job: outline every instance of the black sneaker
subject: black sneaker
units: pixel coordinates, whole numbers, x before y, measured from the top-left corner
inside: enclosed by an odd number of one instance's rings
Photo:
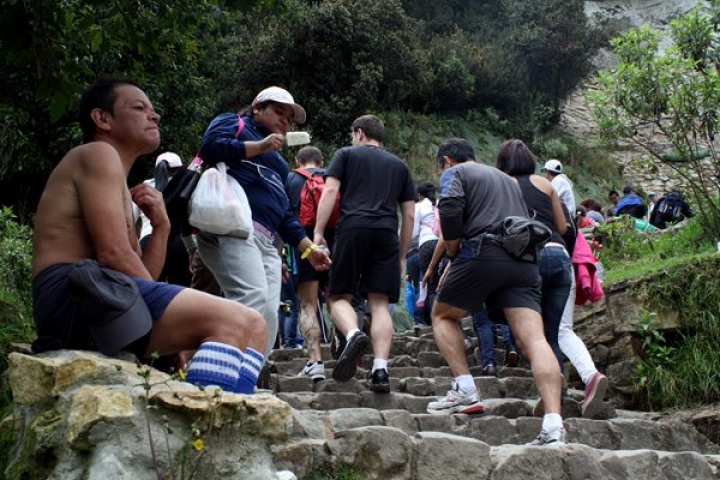
[[[337,332],[336,334],[332,336],[330,347],[331,357],[336,360],[340,357],[345,347],[346,343],[346,339],[341,333]]]
[[[364,353],[369,343],[369,339],[364,333],[360,332],[350,338],[342,351],[332,372],[332,376],[335,381],[341,382],[345,382],[351,379],[355,374],[357,366],[357,361]]]
[[[371,391],[378,393],[386,393],[390,392],[390,387],[388,371],[383,368],[381,369],[377,369],[370,375],[371,381]]]

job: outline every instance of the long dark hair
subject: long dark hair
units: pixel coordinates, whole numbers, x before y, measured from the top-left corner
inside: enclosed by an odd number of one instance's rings
[[[436,197],[436,186],[432,182],[426,181],[418,185],[417,189],[417,193],[430,200],[433,205],[436,205],[437,200]]]
[[[504,142],[501,146],[497,156],[496,168],[511,176],[521,176],[534,174],[536,169],[536,163],[534,155],[523,141],[518,139],[512,139]]]

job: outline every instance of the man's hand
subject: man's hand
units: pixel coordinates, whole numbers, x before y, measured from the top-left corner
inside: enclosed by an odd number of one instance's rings
[[[154,229],[164,226],[169,226],[169,222],[162,193],[146,183],[142,183],[131,188],[130,191],[132,200],[148,218]]]
[[[329,269],[332,263],[330,257],[329,252],[326,247],[323,245],[318,248],[315,248],[308,257],[308,260],[313,268],[317,271],[325,271]]]
[[[421,285],[425,285],[434,279],[435,275],[435,269],[431,265],[426,271],[421,281]]]
[[[314,234],[313,244],[314,243],[320,246],[324,246],[327,247],[327,242],[325,239],[323,234],[316,232]]]

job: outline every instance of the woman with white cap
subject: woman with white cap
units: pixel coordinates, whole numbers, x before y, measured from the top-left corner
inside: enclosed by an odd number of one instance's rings
[[[262,90],[255,98],[250,106],[238,113],[224,113],[212,120],[203,137],[199,155],[206,164],[213,165],[224,161],[228,167],[228,172],[245,190],[252,213],[254,232],[247,238],[213,234],[200,231],[197,237],[198,251],[203,261],[212,272],[226,297],[258,310],[264,317],[270,329],[265,352],[252,352],[257,364],[262,365],[264,358],[272,349],[278,330],[278,308],[280,301],[282,266],[277,247],[278,236],[301,252],[316,269],[328,269],[330,262],[328,254],[307,238],[305,229],[298,221],[293,212],[284,186],[289,172],[288,162],[278,152],[286,142],[286,135],[292,123],[303,124],[306,119],[305,110],[295,102],[291,94],[283,88],[274,86]]]

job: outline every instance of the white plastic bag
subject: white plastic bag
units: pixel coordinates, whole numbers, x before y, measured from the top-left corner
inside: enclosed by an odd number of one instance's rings
[[[253,232],[253,226],[251,212],[248,200],[244,191],[234,178],[227,174],[227,166],[221,162],[214,168],[206,170],[202,175],[198,184],[191,198],[190,205],[189,224],[205,232],[221,235],[228,235],[246,238]]]
[[[427,283],[421,282],[420,284],[420,288],[417,300],[415,306],[417,309],[421,309],[425,308],[426,299],[427,295]]]

